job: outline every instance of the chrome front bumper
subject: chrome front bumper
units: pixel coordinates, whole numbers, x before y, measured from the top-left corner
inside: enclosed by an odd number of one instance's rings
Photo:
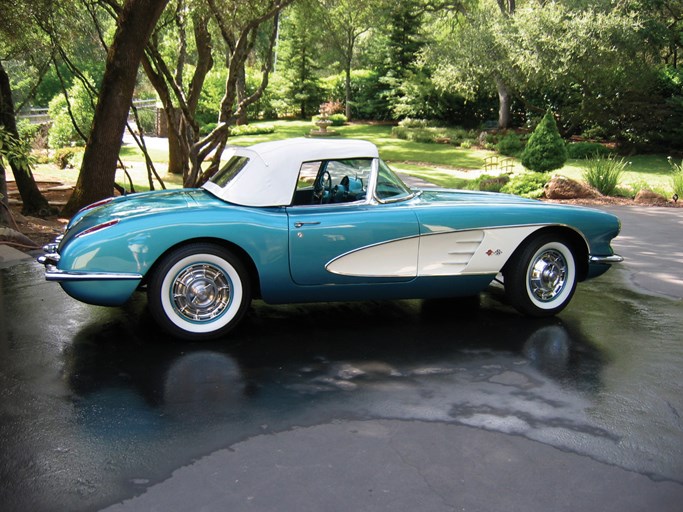
[[[613,264],[623,262],[624,258],[622,256],[614,254],[609,256],[590,256],[588,261],[592,264]]]

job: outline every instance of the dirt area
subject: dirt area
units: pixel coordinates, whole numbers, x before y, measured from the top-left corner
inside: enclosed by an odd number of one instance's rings
[[[14,181],[9,181],[7,184],[10,207],[16,226],[11,226],[34,242],[35,247],[41,247],[63,232],[68,219],[62,218],[57,215],[46,218],[26,217],[21,214],[22,205],[20,196]],[[37,182],[40,192],[46,197],[50,205],[60,208],[64,206],[72,193],[73,187],[57,182]],[[19,247],[17,248],[30,250],[30,248]]]

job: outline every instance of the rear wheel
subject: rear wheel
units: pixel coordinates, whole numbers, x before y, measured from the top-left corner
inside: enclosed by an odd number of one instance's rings
[[[511,303],[522,313],[537,317],[550,316],[558,313],[568,305],[575,291],[577,282],[577,268],[574,254],[569,243],[563,238],[550,234],[545,234],[532,239],[517,251],[506,265],[504,272],[505,292]]]
[[[176,336],[193,340],[216,338],[228,332],[241,320],[251,301],[251,294],[248,275],[242,262],[230,252],[214,244],[198,243],[176,249],[163,258],[154,272],[148,284],[148,302],[152,315],[162,328]]]

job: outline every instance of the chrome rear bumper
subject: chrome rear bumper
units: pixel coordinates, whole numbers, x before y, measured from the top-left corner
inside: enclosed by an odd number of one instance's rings
[[[58,244],[61,236],[56,241],[43,247],[46,254],[37,258],[37,262],[45,266],[45,280],[50,281],[64,282],[67,281],[101,281],[124,280],[140,280],[143,278],[142,274],[134,273],[93,272],[83,271],[66,271],[58,269],[57,266],[60,260],[60,256],[57,252]]]
[[[144,277],[140,274],[132,273],[89,272],[81,271],[64,271],[57,269],[55,265],[50,263],[44,263],[45,267],[45,280],[50,281],[64,282],[67,281],[101,281],[124,280],[140,280]],[[41,262],[42,257],[38,259]]]

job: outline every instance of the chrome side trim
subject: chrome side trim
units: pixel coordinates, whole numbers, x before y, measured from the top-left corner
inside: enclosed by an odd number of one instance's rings
[[[141,274],[131,273],[90,272],[68,271],[63,271],[48,263],[46,264],[45,279],[48,281],[56,281],[60,282],[67,281],[97,281],[101,280],[105,281],[118,280],[140,280],[144,277]]]
[[[589,262],[593,264],[611,264],[623,262],[624,258],[619,255],[615,254],[610,256],[589,256]]]

